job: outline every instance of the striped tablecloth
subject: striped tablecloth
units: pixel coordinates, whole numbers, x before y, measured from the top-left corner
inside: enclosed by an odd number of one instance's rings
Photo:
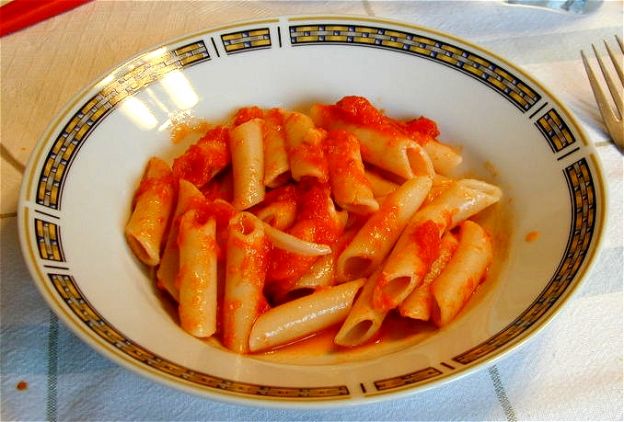
[[[499,1],[381,2],[161,2],[97,1],[1,39],[1,241],[1,420],[485,420],[622,420],[622,353],[623,159],[606,134],[583,70],[578,51],[622,32],[623,2],[603,1],[589,14],[558,13],[547,10],[510,6]],[[514,61],[550,88],[572,109],[596,145],[606,173],[610,193],[609,216],[604,247],[591,274],[576,295],[547,328],[520,350],[493,366],[442,387],[401,399],[375,404],[327,410],[278,410],[230,405],[185,394],[140,377],[100,356],[67,330],[50,311],[33,284],[20,254],[17,236],[16,215],[18,190],[27,157],[49,121],[82,86],[138,51],[177,36],[235,20],[282,15],[329,13],[387,17],[424,25],[468,39]]]

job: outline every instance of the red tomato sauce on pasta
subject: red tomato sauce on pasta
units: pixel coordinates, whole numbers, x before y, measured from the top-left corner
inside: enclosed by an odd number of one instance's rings
[[[402,124],[403,128],[410,136],[410,137],[418,139],[419,136],[423,136],[427,139],[434,139],[438,137],[440,133],[438,128],[436,122],[425,117],[421,115],[421,117],[407,121]]]
[[[259,107],[255,106],[245,107],[238,110],[234,118],[234,127],[256,118],[262,118],[264,113]]]
[[[424,262],[428,267],[440,254],[440,249],[441,245],[440,232],[438,225],[434,222],[429,220],[419,225],[412,234],[413,240],[418,247],[419,255]]]
[[[363,172],[363,168],[357,166],[357,162],[354,157],[360,156],[360,148],[359,143],[354,136],[343,130],[333,130],[328,133],[324,146],[328,161],[331,168],[331,174],[342,174],[346,175],[353,181],[359,184],[370,187],[370,183]]]
[[[383,113],[372,105],[365,97],[347,96],[336,103],[331,109],[330,115],[346,122],[383,132],[394,138],[406,137],[406,133],[402,129],[394,120],[389,118]]]
[[[312,179],[306,179],[301,181],[297,187],[297,201],[298,205],[297,222],[288,232],[292,235],[306,241],[330,245],[334,245],[343,229],[339,224],[335,211],[332,214],[333,207],[331,203],[330,190],[329,186]],[[268,274],[270,280],[292,283],[306,272],[315,261],[316,257],[303,256],[290,252],[275,248],[269,257],[270,264]]]
[[[188,181],[199,187],[203,186],[219,171],[228,165],[231,159],[229,149],[229,129],[223,126],[219,126],[208,131],[197,143],[190,146],[183,155],[174,160],[172,168],[174,176]]]
[[[149,206],[168,200],[176,219],[156,215],[148,223],[169,228],[162,239],[183,242],[183,236],[213,219],[216,227],[215,240],[212,236],[194,247],[217,257],[219,270],[209,277],[195,274],[190,287],[200,292],[204,283],[217,283],[217,335],[226,347],[231,347],[232,338],[224,338],[223,325],[237,326],[236,316],[243,307],[249,320],[282,303],[332,288],[338,259],[366,222],[370,222],[364,235],[367,249],[387,251],[386,240],[399,238],[404,227],[400,218],[402,202],[400,195],[392,195],[392,188],[405,182],[399,170],[376,170],[382,178],[392,183],[389,192],[377,195],[382,207],[375,214],[361,215],[358,208],[351,208],[350,196],[372,195],[371,185],[364,172],[379,163],[375,160],[389,148],[429,144],[421,151],[433,160],[446,158],[435,141],[440,133],[436,122],[425,117],[403,120],[390,117],[364,97],[346,96],[333,105],[315,105],[309,118],[302,115],[298,125],[285,125],[294,114],[277,108],[267,109],[254,106],[240,108],[224,125],[211,126],[206,122],[176,124],[171,131],[172,142],[187,142],[202,137],[174,160],[171,170],[163,161],[151,173],[160,177],[143,178],[133,199],[150,192]],[[346,357],[385,345],[402,342],[411,336],[418,336],[434,329],[434,323],[411,320],[415,315],[401,316],[390,293],[402,286],[404,279],[384,290],[389,281],[389,272],[384,272],[388,253],[374,271],[379,276],[371,304],[364,305],[390,311],[378,332],[356,347],[342,347],[333,343],[358,344],[348,339],[334,339],[342,323],[311,334],[311,329],[292,342],[275,347],[264,354],[294,351],[309,356],[311,347],[317,347],[326,353]],[[430,217],[417,226],[406,243],[391,245],[390,254],[396,249],[399,257],[420,258],[414,269],[427,285],[438,276],[453,257],[457,242],[458,227],[442,238],[459,210],[453,209]],[[230,129],[255,119],[262,121],[262,150],[251,153],[264,154],[264,167],[245,167],[238,158],[249,151],[230,150],[230,141],[245,142],[244,136],[230,139]],[[178,202],[177,206],[195,211],[195,221],[179,232],[181,214],[171,197],[177,196],[178,181],[182,179],[191,182],[204,197]],[[259,293],[230,299],[225,297],[227,279],[234,274],[241,275]],[[282,233],[258,228],[258,242],[246,242],[231,234],[239,232],[247,234],[257,228],[258,218],[280,230],[314,245],[298,244]],[[442,172],[433,176],[433,185],[420,209],[442,195],[455,181]],[[231,203],[245,194],[239,185],[251,179],[255,197],[244,210],[234,209]],[[179,287],[179,277],[191,277],[189,266],[171,269],[177,271],[177,279],[167,281]],[[464,295],[472,294],[479,280],[471,279],[463,290]],[[280,156],[286,155],[286,164],[271,163],[266,157]],[[191,305],[180,303],[179,315],[195,311]],[[315,266],[321,256],[313,254],[329,252],[324,246],[330,246],[332,254]],[[241,212],[250,213],[243,217],[236,226],[229,222]],[[272,179],[275,169],[285,178]],[[370,143],[372,139],[383,143],[382,147]],[[227,247],[233,248],[229,264]],[[173,299],[176,292],[166,283]],[[530,233],[525,240],[532,241],[536,236]],[[354,301],[364,298],[354,293]],[[296,294],[286,297],[293,287]],[[314,255],[299,255],[292,250]],[[160,265],[172,262],[163,258]],[[185,194],[200,196],[191,190]],[[281,166],[270,170],[270,164]]]
[[[174,178],[170,175],[165,175],[165,176],[154,178],[143,178],[140,183],[134,195],[134,202],[140,198],[144,193],[149,192],[157,197],[162,201],[166,200],[172,196],[174,192]]]

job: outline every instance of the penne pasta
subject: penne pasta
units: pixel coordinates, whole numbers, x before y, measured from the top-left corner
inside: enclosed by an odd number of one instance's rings
[[[376,278],[379,272],[375,272],[365,283],[360,294],[357,298],[344,322],[335,337],[334,341],[337,345],[351,347],[360,345],[371,339],[379,330],[388,312],[379,310],[372,305],[372,296],[376,283]]]
[[[431,264],[439,256],[441,229],[435,222],[429,220],[415,224],[410,223],[399,239],[383,266],[373,293],[373,305],[378,309],[387,311],[396,307],[421,283]]]
[[[456,150],[449,146],[432,139],[423,145],[423,148],[430,158],[436,173],[447,176],[451,174],[454,169],[462,162],[462,157]]]
[[[172,167],[173,173],[177,178],[187,180],[200,188],[210,181],[216,175],[229,165],[230,161],[229,136],[229,129],[221,125],[209,130],[197,143],[190,146],[183,155],[175,159]]]
[[[263,311],[266,305],[263,293],[267,262],[267,243],[263,223],[250,213],[244,212],[234,217],[230,222],[228,229],[229,234],[227,243],[225,291],[223,301],[223,343],[228,349],[240,353],[247,353],[249,349],[249,336],[254,322]]]
[[[456,316],[474,292],[483,277],[492,258],[492,244],[489,236],[478,224],[468,220],[460,224],[459,242],[455,253],[444,270],[432,283],[431,290],[433,297],[432,321],[439,327],[446,325]]]
[[[295,222],[296,214],[296,203],[292,202],[275,202],[257,211],[256,216],[264,222],[278,230],[286,230]]]
[[[433,165],[436,172],[443,175],[448,175],[462,162],[462,158],[458,151],[451,147],[436,140],[440,133],[435,122],[425,117],[422,117],[405,122],[397,122],[411,138],[420,144],[425,150],[431,159]]]
[[[358,214],[370,214],[378,210],[379,206],[375,199],[369,182],[365,175],[359,144],[356,137],[344,131],[330,131],[325,142],[325,149],[329,170],[330,180],[335,201],[345,210]]]
[[[320,288],[332,286],[334,282],[334,259],[333,255],[325,255],[318,258],[310,268],[308,272],[291,284],[279,284],[274,286],[274,291],[270,292],[270,296],[278,303],[282,303],[295,298],[311,293]]]
[[[437,174],[433,177],[432,186],[425,200],[421,206],[423,208],[428,205],[457,182],[456,180]]]
[[[416,176],[426,175],[432,177],[434,173],[433,165],[429,157],[420,145],[404,133],[398,125],[387,118],[366,100],[360,97],[345,97],[334,106],[327,106],[317,105],[312,108],[311,113],[313,119],[316,124],[329,130],[342,129],[347,131],[356,136],[360,143],[363,160],[406,179]]]
[[[216,332],[217,322],[217,259],[216,224],[214,219],[209,219],[205,222],[199,221],[197,210],[189,210],[183,214],[180,220],[178,239],[180,254],[180,268],[177,281],[179,288],[179,317],[182,328],[195,337],[209,337]]]
[[[290,228],[288,233],[293,236],[306,242],[326,245],[330,247],[334,245],[342,233],[346,223],[345,214],[337,212],[331,198],[329,186],[318,182],[314,179],[308,179],[299,183],[298,188],[298,208],[297,223]],[[274,247],[271,253],[271,260],[267,277],[272,282],[291,284],[306,273],[316,260],[316,256],[306,256]]]
[[[373,195],[377,198],[380,197],[384,197],[395,191],[400,185],[384,178],[376,173],[366,170],[365,175],[370,184]]]
[[[482,211],[500,200],[502,196],[502,191],[497,187],[491,184],[481,181],[473,179],[462,179],[453,183],[447,188],[443,189],[443,192],[419,212],[418,217],[421,221],[432,220],[447,229],[451,229],[461,222]]]
[[[181,216],[195,203],[204,199],[204,195],[199,191],[195,185],[181,178],[178,187],[178,198],[171,225],[165,247],[156,275],[157,283],[158,287],[165,290],[178,302],[179,292],[175,282],[179,269],[179,250],[177,242],[180,220]]]
[[[329,245],[319,244],[305,241],[289,234],[276,229],[265,223],[264,223],[264,230],[274,247],[293,253],[304,256],[318,256],[331,254],[332,251]]]
[[[153,267],[156,284],[177,302],[180,326],[191,335],[202,338],[214,336],[225,348],[240,354],[262,352],[314,336],[310,342],[283,351],[293,353],[321,345],[336,354],[345,352],[338,346],[350,347],[388,341],[411,341],[408,337],[422,332],[425,322],[440,327],[449,323],[461,311],[486,273],[494,251],[488,234],[469,218],[502,199],[501,189],[483,181],[448,177],[463,160],[458,150],[437,141],[439,131],[435,121],[422,117],[403,122],[387,116],[363,97],[345,97],[333,105],[314,105],[309,116],[296,112],[252,106],[240,108],[225,125],[176,125],[172,139],[194,142],[189,133],[207,132],[174,161],[172,168],[156,157],[150,160],[132,202],[132,213],[124,230],[129,246],[141,261]]]
[[[125,235],[128,243],[135,256],[148,266],[156,266],[160,261],[160,250],[174,204],[175,191],[171,169],[165,162],[157,158],[151,158],[134,197],[132,214],[125,228]]]
[[[201,192],[207,200],[214,200],[221,199],[231,204],[233,197],[232,193],[233,189],[233,178],[231,172],[226,172],[218,175],[200,189]]]
[[[377,213],[371,216],[338,258],[336,268],[336,275],[338,282],[370,275],[381,263],[393,246],[396,240],[409,220],[425,198],[431,186],[431,178],[423,176],[419,176],[407,181],[394,192],[388,196]]]
[[[267,193],[263,202],[253,213],[262,221],[279,230],[286,230],[292,226],[295,221],[297,212],[297,202],[295,189],[293,185],[286,185],[273,190]]]
[[[311,119],[302,113],[292,112],[286,119],[284,124],[286,135],[286,149],[288,154],[291,172],[293,179],[297,181],[306,176],[312,177],[321,182],[328,182],[328,167],[324,155],[322,145],[326,134],[324,130],[315,127]]]
[[[253,327],[249,340],[249,349],[253,352],[264,350],[291,342],[314,333],[343,321],[349,312],[355,297],[365,280],[361,279],[324,289],[305,297],[294,300],[271,309],[259,317]]]
[[[444,232],[464,220],[496,202],[500,199],[501,195],[500,189],[487,183],[470,179],[463,179],[456,183],[426,207],[418,211],[410,221],[384,264],[373,295],[373,303],[377,308],[387,310],[395,308],[420,284],[429,267],[439,254],[440,239]]]
[[[284,131],[283,113],[278,109],[272,109],[265,113],[264,159],[264,185],[273,188],[283,185],[288,181],[290,168],[286,147]]]
[[[232,158],[233,186],[233,198],[232,205],[239,210],[244,210],[262,201],[265,195],[264,178],[263,143],[263,121],[260,119],[252,119],[232,129],[230,136],[230,146]]]
[[[440,253],[438,257],[432,264],[421,285],[415,288],[399,306],[399,311],[402,316],[425,321],[430,320],[433,297],[431,290],[431,283],[438,277],[450,260],[457,247],[458,242],[454,235],[448,232],[442,237],[440,248]]]

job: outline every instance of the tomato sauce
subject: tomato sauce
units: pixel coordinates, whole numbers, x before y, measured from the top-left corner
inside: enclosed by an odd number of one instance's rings
[[[164,201],[169,199],[175,191],[174,178],[170,173],[161,177],[153,178],[143,178],[140,183],[134,195],[133,203],[135,203],[144,193],[149,192]]]
[[[441,240],[439,227],[435,222],[428,220],[418,226],[412,234],[412,239],[418,247],[419,256],[428,267],[437,259],[440,254]]]
[[[406,137],[406,134],[395,120],[389,118],[383,113],[372,105],[366,98],[354,96],[347,96],[338,101],[333,108],[334,117],[349,123],[373,129],[384,133],[392,138]]]
[[[330,197],[330,187],[311,178],[303,178],[296,188],[298,208],[297,223],[289,230],[290,234],[303,240],[332,246],[336,243],[343,230],[338,221],[335,209]],[[267,278],[273,282],[292,283],[307,272],[318,257],[301,256],[278,248],[274,248],[269,259],[270,263]]]
[[[363,165],[361,164],[360,147],[358,140],[355,136],[343,130],[333,130],[328,133],[324,146],[329,166],[330,174],[332,178],[332,183],[336,183],[337,176],[346,181],[358,183],[356,184],[370,187],[370,183],[365,175]]]
[[[234,117],[234,121],[233,125],[236,126],[240,125],[246,122],[256,118],[262,118],[264,113],[259,107],[255,106],[245,107],[238,110]]]
[[[175,159],[173,165],[173,173],[175,177],[184,179],[192,183],[198,187],[202,187],[218,172],[224,168],[230,163],[231,159],[229,148],[229,129],[223,126],[219,126],[208,131],[197,143],[190,146],[183,155]]]
[[[265,120],[275,125],[278,131],[283,131],[284,121],[284,113],[279,108],[273,108],[265,112]]]
[[[233,196],[233,178],[231,173],[229,172],[219,175],[218,175],[202,188],[201,191],[207,200],[215,200],[220,199],[228,202],[232,202]]]
[[[413,139],[417,141],[421,145],[437,138],[440,133],[438,128],[436,122],[423,116],[402,123],[403,130]]]
[[[526,234],[525,239],[526,242],[533,242],[537,240],[540,236],[540,232],[538,231],[531,231]]]
[[[336,120],[368,128],[382,132],[394,139],[404,138],[406,137],[411,139],[422,145],[438,137],[440,133],[436,123],[432,120],[425,117],[421,117],[404,122],[390,118],[376,108],[365,97],[351,96],[347,96],[338,101],[335,105],[323,106],[316,109],[318,113],[318,117],[324,127],[331,126],[331,121]]]
[[[210,128],[210,124],[204,120],[200,120],[195,122],[184,122],[178,123],[173,125],[170,136],[172,143],[176,144],[180,143],[188,137],[193,134],[198,134],[207,132]]]
[[[216,237],[217,243],[215,246],[217,253],[217,258],[220,262],[226,258],[224,252],[227,240],[227,229],[230,219],[236,214],[236,210],[227,202],[220,200],[211,201],[204,199],[195,199],[190,204],[187,211],[192,209],[196,210],[197,214],[195,224],[200,226],[206,223],[209,219],[214,218],[216,225]],[[179,237],[178,238],[178,245],[184,240]]]

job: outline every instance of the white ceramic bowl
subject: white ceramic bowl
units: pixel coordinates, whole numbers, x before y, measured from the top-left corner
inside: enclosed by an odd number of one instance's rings
[[[605,186],[595,152],[570,112],[543,86],[504,59],[453,36],[409,24],[359,17],[292,17],[240,23],[191,35],[137,56],[111,71],[79,94],[51,124],[33,152],[24,178],[19,208],[19,228],[24,256],[36,283],[55,313],[87,343],[113,360],[150,378],[187,391],[225,400],[277,406],[359,403],[415,392],[457,378],[499,358],[537,332],[556,313],[582,280],[595,253],[605,219]],[[499,249],[492,275],[455,322],[444,329],[391,344],[381,351],[299,358],[286,354],[260,357],[235,355],[212,343],[193,338],[178,327],[158,294],[146,270],[133,258],[122,235],[134,189],[149,156],[174,157],[186,147],[170,143],[170,119],[185,114],[219,121],[242,105],[279,106],[300,110],[315,102],[334,102],[346,94],[366,96],[390,115],[401,117],[425,115],[439,122],[442,140],[461,146],[466,163],[462,171],[501,185],[506,195],[497,212]],[[524,236],[534,230],[542,235],[530,243]]]

